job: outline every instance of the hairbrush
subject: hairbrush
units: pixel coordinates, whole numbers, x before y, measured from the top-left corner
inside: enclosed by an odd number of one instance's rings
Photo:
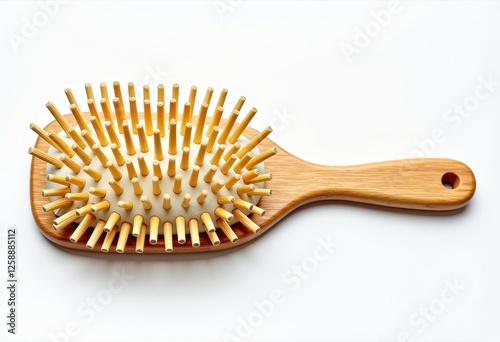
[[[138,101],[134,84],[128,83],[128,98],[123,97],[120,82],[113,82],[113,95],[110,99],[106,83],[100,83],[100,97],[96,99],[90,83],[85,85],[88,110],[81,110],[71,90],[65,89],[71,114],[62,115],[51,101],[46,106],[56,119],[43,128],[33,123],[29,127],[40,136],[29,152],[32,156],[30,187],[31,206],[34,218],[44,236],[58,245],[81,250],[126,253],[177,253],[215,251],[242,245],[260,236],[291,211],[307,203],[325,200],[349,201],[398,208],[432,211],[448,211],[464,207],[475,193],[475,177],[469,167],[456,160],[437,158],[408,159],[349,166],[327,166],[310,163],[291,155],[268,138],[273,128],[267,127],[258,132],[249,125],[257,110],[251,107],[245,115],[240,114],[246,98],[240,97],[227,117],[223,119],[224,105],[228,92],[224,88],[210,109],[214,88],[208,88],[195,113],[197,86],[190,87],[188,101],[179,105],[179,84],[173,84],[170,99],[166,101],[165,85],[158,85],[155,105],[151,99],[151,88],[145,84],[142,88],[143,100]]]

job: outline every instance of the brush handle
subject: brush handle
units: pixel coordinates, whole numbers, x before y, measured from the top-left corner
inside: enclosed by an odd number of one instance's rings
[[[307,184],[306,191],[301,197],[301,204],[318,200],[344,200],[399,208],[441,211],[457,209],[467,204],[475,192],[475,178],[470,168],[461,162],[449,159],[427,158],[425,159],[409,159],[341,167],[317,165],[301,161],[305,164],[300,166],[300,177]]]

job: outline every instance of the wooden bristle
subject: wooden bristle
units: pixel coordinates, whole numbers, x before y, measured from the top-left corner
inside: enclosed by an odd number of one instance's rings
[[[217,207],[214,212],[216,216],[225,220],[229,222],[233,220],[234,216],[234,215],[227,211],[223,208],[221,207]]]
[[[71,183],[67,181],[65,176],[62,176],[49,174],[47,176],[47,181],[60,184],[62,185],[69,186]]]
[[[144,128],[141,124],[138,124],[136,127],[137,132],[139,139],[140,151],[144,153],[148,152],[149,151],[149,147],[147,141],[146,134]]]
[[[134,155],[135,155],[136,151],[132,138],[131,133],[129,129],[129,127],[126,121],[123,121],[123,123],[121,127],[123,127],[123,133],[124,135],[127,152],[127,154],[131,156]]]
[[[158,160],[154,160],[153,163],[153,175],[159,179],[160,180],[162,179],[163,175],[161,168],[161,166]]]
[[[192,187],[196,187],[198,183],[198,178],[200,170],[200,167],[195,165],[192,170],[192,172],[189,181],[189,185]]]
[[[213,165],[211,165],[210,169],[207,171],[203,179],[206,183],[210,183],[215,175],[217,170],[217,166]]]
[[[177,110],[178,112],[178,108],[177,103],[179,102],[175,99],[171,99],[169,102],[169,122],[171,122],[173,120],[177,121],[178,115]]]
[[[241,179],[241,176],[238,174],[236,174],[226,180],[225,183],[225,185],[226,189],[231,190],[234,185]]]
[[[207,231],[207,234],[212,244],[212,245],[216,246],[220,244],[220,241],[215,231],[211,232],[212,231]],[[205,228],[207,229],[206,225]]]
[[[207,145],[206,143],[202,143],[200,146],[198,153],[194,162],[194,164],[201,167],[203,165],[206,151],[207,149]]]
[[[234,209],[232,212],[235,218],[241,222],[245,227],[249,229],[254,233],[256,233],[260,231],[260,227],[242,212],[238,209]]]
[[[129,82],[127,86],[128,90],[128,95],[130,99],[130,97],[134,97],[136,96],[135,87],[134,83],[133,82]]]
[[[194,247],[196,248],[200,246],[199,231],[198,221],[197,220],[193,218],[194,219],[190,219],[188,223],[192,247]]]
[[[200,218],[203,223],[204,224],[207,231],[208,232],[215,232],[215,227],[211,217],[209,213],[207,212],[205,212],[200,215]]]
[[[101,211],[104,211],[109,209],[110,205],[109,201],[105,201],[107,200],[103,201],[102,201],[95,204],[91,207],[91,211],[94,213]]]
[[[96,246],[95,245],[104,231],[104,229],[105,221],[101,220],[99,220],[96,225],[89,239],[86,244],[87,249],[92,249]]]
[[[95,216],[91,214],[87,214],[79,224],[75,230],[70,237],[69,240],[74,243],[78,242],[78,241],[88,228],[93,221],[95,220]]]
[[[150,218],[149,231],[149,243],[153,245],[155,245],[158,241],[158,234],[159,230],[160,220],[157,216],[153,216]]]
[[[224,219],[220,218],[219,217],[216,221],[216,222],[226,236],[229,240],[229,241],[233,243],[237,241],[238,239],[237,235],[234,232],[230,226]]]
[[[123,166],[125,164],[125,160],[122,154],[117,145],[113,143],[113,144],[110,145],[111,150],[115,159],[115,160],[119,166]]]
[[[167,221],[163,223],[163,227],[165,251],[168,252],[172,252],[173,250],[173,241],[172,237],[173,229],[172,223]]]
[[[257,112],[257,108],[253,107],[241,122],[236,129],[230,136],[228,139],[229,143],[234,144],[238,139],[243,132],[248,126],[251,121]]]
[[[88,100],[94,100],[94,96],[91,84],[90,83],[86,83],[85,85],[85,89],[86,95]]]
[[[137,236],[136,243],[136,247],[135,249],[136,253],[143,253],[144,251],[144,247],[146,232],[147,227],[146,224],[142,224],[139,232]]]
[[[251,203],[244,200],[240,198],[234,200],[233,206],[236,208],[244,210],[252,210],[252,209],[254,205]]]
[[[169,160],[167,168],[167,175],[170,177],[174,177],[176,174],[176,161],[175,157],[170,157]]]
[[[163,201],[162,205],[165,210],[167,210],[171,209],[171,199],[169,194],[165,194],[163,197]]]
[[[133,207],[133,202],[129,201],[118,201],[117,205],[121,208],[125,210],[131,210]]]
[[[188,147],[184,147],[182,150],[182,154],[181,158],[180,167],[182,170],[187,170],[189,167],[189,158],[190,150]]]
[[[52,102],[47,102],[46,106],[64,131],[67,135],[69,137],[68,129],[72,126],[68,123],[68,122],[62,115]]]
[[[46,131],[34,123],[31,123],[30,126],[31,129],[36,133],[43,139],[46,141],[53,147],[57,150],[61,152],[62,152],[58,145],[51,139]]]
[[[59,149],[69,157],[73,157],[75,152],[71,149],[71,148],[58,134],[53,131],[48,131],[48,136],[58,145]],[[68,131],[68,137],[69,135],[69,129]]]
[[[86,144],[84,140],[78,132],[72,127],[70,127],[69,132],[70,135],[74,142],[82,149],[86,148]]]
[[[73,204],[73,202],[65,199],[63,198],[61,198],[43,205],[42,208],[44,212],[52,211],[57,209],[69,206]]]
[[[177,216],[175,219],[176,228],[177,236],[177,240],[179,244],[184,244],[186,241],[186,225],[185,218],[182,216]]]
[[[272,190],[270,189],[254,189],[256,190],[247,192],[247,195],[252,196],[271,196],[272,194]]]
[[[192,123],[187,123],[185,126],[184,135],[182,145],[183,148],[187,147],[188,148],[190,147],[192,130]]]
[[[172,191],[176,194],[178,194],[181,192],[182,188],[182,177],[180,174],[176,174],[178,175],[175,175],[173,187]]]
[[[106,100],[109,104],[109,96],[106,83],[102,82],[101,84],[100,82],[100,88],[101,98]]]
[[[63,155],[59,157],[59,158],[64,164],[76,174],[77,174],[80,172],[81,168],[81,166],[77,163],[72,160],[67,156],[65,155]]]
[[[242,174],[242,178],[245,183],[258,176],[259,176],[260,172],[258,169],[254,169]]]
[[[234,166],[233,168],[234,172],[239,173],[242,171],[251,159],[252,158],[252,154],[250,153],[248,153],[242,157]]]
[[[156,160],[160,161],[164,158],[162,146],[160,132],[159,130],[155,130],[154,133],[154,155]]]
[[[125,163],[128,175],[128,178],[131,179],[137,177],[138,177],[138,175],[133,164],[131,160],[126,160]]]
[[[211,120],[207,129],[206,136],[209,137],[214,127],[219,125],[224,109],[223,108],[219,106],[220,107],[217,107],[213,115],[212,116]]]
[[[160,182],[158,177],[154,176],[152,178],[152,191],[155,196],[156,196],[160,195],[162,191],[161,188]]]
[[[143,97],[144,99],[149,101],[150,99],[150,89],[149,85],[145,84],[144,86],[143,84]]]
[[[188,209],[190,205],[191,195],[189,194],[185,194],[185,196],[183,198],[181,205],[184,209]]]
[[[185,102],[184,105],[184,109],[182,113],[181,131],[181,135],[185,135],[186,133],[186,125],[192,121],[194,119],[190,116],[191,110],[191,103],[187,102]]]
[[[140,174],[143,176],[147,176],[149,173],[150,172],[146,162],[143,156],[139,156],[137,157],[139,168]]]
[[[247,184],[254,184],[256,183],[269,181],[272,179],[272,175],[270,173],[266,173],[253,178],[248,181],[244,182]]]
[[[91,131],[84,118],[79,108],[76,104],[71,104],[70,107],[69,107],[81,131],[82,130],[87,130],[88,132],[92,132]]]
[[[164,102],[165,98],[165,88],[163,84],[158,84],[157,89],[157,96],[158,102]]]
[[[208,105],[204,103],[201,107],[198,115],[198,119],[196,125],[193,141],[196,144],[200,144],[202,140],[202,136],[205,122],[208,108]]]
[[[31,147],[28,149],[28,153],[48,163],[49,163],[59,169],[63,167],[64,163],[60,160],[36,148]]]
[[[200,204],[203,204],[205,201],[208,195],[208,191],[204,190],[203,190],[197,198],[197,202]]]
[[[94,203],[88,203],[82,207],[78,208],[75,212],[75,213],[77,217],[81,217],[86,215],[90,213],[91,213],[91,209]],[[87,197],[88,199],[88,195],[87,193]]]
[[[277,150],[276,147],[273,147],[269,149],[252,158],[251,159],[246,165],[247,169],[251,169],[262,162],[271,157],[277,154]]]
[[[102,150],[100,149],[99,145],[95,144],[92,147],[93,154],[97,156],[102,166],[105,168],[107,167],[107,163],[109,160]]]
[[[77,186],[77,187],[82,188],[85,186],[86,182],[87,181],[83,178],[70,175],[69,175],[65,177],[65,180],[71,184]]]
[[[223,158],[226,162],[231,156],[232,155],[237,153],[237,152],[241,147],[240,143],[236,142],[238,143],[233,144],[226,152],[223,156]]]
[[[222,131],[220,135],[219,134],[218,143],[221,144],[225,144],[230,133],[232,128],[234,125],[239,115],[239,111],[235,110],[234,110],[226,122]]]
[[[190,118],[192,118],[193,114],[193,112],[195,105],[196,95],[197,91],[197,87],[196,86],[192,86],[190,90],[189,99],[189,101],[191,104]]]
[[[135,215],[133,219],[133,223],[132,234],[134,237],[138,237],[139,236],[142,225],[143,225],[144,217],[140,215]]]
[[[94,196],[101,198],[104,198],[106,195],[106,189],[102,188],[89,187],[89,193]]]
[[[217,103],[217,107],[223,107],[228,93],[228,90],[226,89],[222,89]]]
[[[125,115],[123,105],[121,101],[121,98],[117,97],[115,97],[112,101],[114,106],[117,123],[118,128],[119,132],[123,134],[124,133],[124,129],[123,125],[125,122]]]
[[[84,202],[88,201],[89,197],[89,194],[86,192],[80,192],[78,193],[69,193],[65,195],[65,199],[72,201],[84,201]]]
[[[246,185],[237,187],[237,192],[239,196],[241,196],[251,191],[254,191],[255,189],[255,185],[251,184],[250,185]]]
[[[177,135],[176,128],[176,120],[172,119],[169,124],[169,140],[168,153],[171,155],[176,155],[177,153],[177,144],[176,139]]]
[[[90,133],[85,130],[82,130],[81,132],[81,136],[83,137],[89,147],[94,146],[96,143],[91,136]]]
[[[211,191],[215,194],[216,194],[221,190],[224,185],[224,181],[223,180],[219,180],[211,186]]]
[[[144,121],[146,134],[149,136],[153,134],[152,114],[151,109],[151,105],[150,100],[146,99],[144,101]]]
[[[109,252],[109,250],[114,239],[118,231],[118,227],[116,226],[114,226],[106,235],[104,239],[103,243],[101,247],[101,251],[105,253]]]
[[[265,214],[265,210],[255,205],[254,205],[251,210],[251,212],[259,216],[264,216]]]
[[[114,123],[109,106],[109,103],[104,98],[100,100],[100,102],[101,106],[104,117],[104,122],[109,122],[112,128],[114,128]],[[88,102],[89,108],[93,108],[95,112],[94,116],[98,119],[97,111],[93,105],[94,104],[93,100]]]
[[[212,152],[214,145],[216,141],[217,136],[220,130],[218,126],[214,127],[209,137],[207,144],[207,152],[210,153]]]
[[[130,97],[129,99],[130,113],[131,120],[132,132],[135,134],[137,134],[137,126],[139,123],[138,113],[137,106],[136,98],[134,97]]]
[[[141,195],[143,192],[142,186],[141,186],[139,181],[138,178],[132,178],[131,181],[133,188],[135,194],[137,195]]]
[[[142,196],[140,199],[140,200],[142,203],[144,209],[146,210],[150,210],[152,207],[152,203],[146,196]]]
[[[101,122],[99,118],[95,116],[90,116],[90,121],[98,138],[99,142],[101,146],[107,146],[109,143],[104,133],[104,130]]]
[[[216,151],[210,161],[211,164],[217,166],[225,150],[225,145],[219,145]]]
[[[123,222],[121,225],[120,229],[119,236],[116,248],[116,252],[119,253],[123,253],[125,250],[126,245],[131,229],[131,224],[127,222]]]
[[[75,153],[81,160],[85,165],[89,165],[91,163],[92,159],[89,155],[80,148],[77,144],[73,144],[71,147],[72,149]]]
[[[176,83],[175,82],[172,86],[172,96],[170,96],[178,102],[179,100],[179,85]]]
[[[113,126],[110,121],[106,121],[104,124],[104,128],[105,127],[107,132],[108,132],[109,139],[110,139],[112,143],[116,145],[116,147],[120,148],[122,145],[122,144],[118,138],[118,135],[117,135]]]
[[[70,88],[66,88],[64,91],[68,100],[68,101],[70,104],[71,105],[76,105],[74,106],[78,107],[78,105],[73,93],[71,89]]]
[[[122,178],[122,174],[121,172],[115,164],[110,161],[107,162],[107,167],[112,176],[115,180],[119,180]]]
[[[249,152],[253,149],[273,131],[271,127],[269,126],[257,135],[248,143],[237,152],[238,157],[240,158],[244,155]]]
[[[222,165],[220,169],[223,174],[226,175],[228,175],[227,174],[237,159],[237,158],[236,154],[232,154],[229,159]]]
[[[158,102],[157,105],[157,128],[160,132],[162,138],[163,137],[165,136],[165,117],[164,106],[163,102]]]
[[[222,195],[217,197],[217,203],[220,205],[228,204],[232,204],[235,200],[236,199],[232,196]]]
[[[116,195],[120,195],[122,194],[124,190],[122,186],[115,180],[113,179],[108,180],[108,182],[109,185],[115,193]]]
[[[71,191],[69,187],[61,187],[63,188],[58,188],[46,189],[42,190],[42,196],[44,197],[63,196]]]

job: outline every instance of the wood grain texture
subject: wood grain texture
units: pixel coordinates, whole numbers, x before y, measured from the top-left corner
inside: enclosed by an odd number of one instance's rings
[[[418,159],[382,162],[351,166],[328,166],[309,163],[290,154],[269,139],[265,139],[259,146],[261,152],[274,146],[278,149],[278,154],[265,162],[266,172],[272,173],[273,179],[265,185],[273,190],[273,195],[262,197],[258,206],[266,210],[265,216],[250,215],[251,219],[261,227],[260,233],[254,234],[239,223],[231,226],[239,239],[233,244],[222,233],[218,233],[221,243],[217,246],[212,245],[206,233],[200,234],[200,247],[194,249],[188,236],[187,243],[179,245],[174,238],[173,253],[193,253],[227,249],[244,244],[262,235],[290,212],[302,205],[316,201],[329,200],[350,201],[399,208],[435,211],[455,210],[466,205],[474,194],[476,184],[474,175],[468,166],[458,161],[447,159]],[[55,216],[52,212],[43,212],[42,207],[50,199],[42,197],[41,191],[46,188],[46,163],[33,156],[31,165],[30,184],[30,199],[33,216],[43,235],[54,243],[69,248],[90,251],[84,246],[93,229],[88,229],[77,244],[70,242],[69,237],[77,226],[73,224],[56,232],[51,226]],[[144,253],[165,253],[164,240],[161,236],[155,246],[145,242]],[[124,253],[135,253],[136,239],[131,236],[127,241]],[[34,147],[47,152],[50,145],[39,137]],[[248,126],[243,135],[250,139],[259,132]],[[44,130],[60,131],[59,125],[54,120]],[[103,234],[92,251],[100,251],[104,238]],[[110,252],[115,252],[118,239],[118,233],[111,244]],[[64,115],[71,125],[77,125],[73,115]],[[455,189],[447,189],[443,184],[443,176],[445,181],[452,184]],[[85,116],[88,120],[88,112]]]

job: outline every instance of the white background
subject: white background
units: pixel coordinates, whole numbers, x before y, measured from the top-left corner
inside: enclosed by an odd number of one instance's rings
[[[497,340],[500,302],[499,158],[500,84],[459,122],[457,113],[444,114],[472,99],[482,78],[500,82],[500,2],[402,2],[383,28],[374,19],[388,13],[389,2],[221,1],[72,2],[54,7],[51,1],[0,1],[0,92],[2,101],[1,150],[2,207],[1,273],[0,326],[3,341],[69,340],[74,341],[109,341],[222,340],[226,338],[249,340],[477,340]],[[53,119],[44,106],[49,99],[63,110],[68,105],[63,90],[69,86],[82,102],[85,98],[83,83],[91,82],[97,92],[100,82],[180,84],[182,97],[187,99],[186,88],[196,84],[201,91],[210,86],[229,89],[229,104],[243,94],[248,98],[244,108],[256,107],[260,110],[252,126],[259,128],[274,124],[273,140],[302,159],[324,164],[343,165],[410,157],[418,154],[462,160],[475,171],[478,188],[472,202],[463,212],[441,215],[335,203],[321,203],[296,211],[251,245],[225,252],[187,255],[110,255],[74,252],[51,245],[39,232],[31,216],[28,193],[30,160],[27,150],[37,138],[29,128],[31,121],[43,126]],[[18,279],[17,336],[7,334],[6,229],[12,226],[18,229]],[[336,248],[324,261],[314,264],[311,258],[321,239],[336,241]],[[436,129],[445,131],[446,141],[430,144],[428,140]],[[303,280],[292,274],[296,265],[309,269]],[[115,272],[128,274],[127,283],[115,283]],[[371,35],[362,47],[358,36],[368,28]],[[347,58],[340,47],[349,45],[358,50]],[[273,294],[282,293],[281,302],[268,306]],[[265,317],[258,309],[258,303],[267,305]],[[97,302],[96,310],[88,306],[93,297]]]

